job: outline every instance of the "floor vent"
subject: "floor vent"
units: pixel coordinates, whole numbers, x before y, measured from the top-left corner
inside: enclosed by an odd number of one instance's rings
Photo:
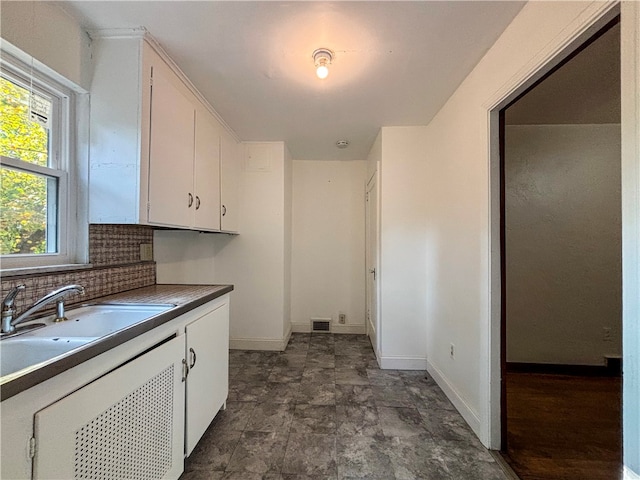
[[[331,318],[311,318],[311,329],[312,333],[331,333]]]

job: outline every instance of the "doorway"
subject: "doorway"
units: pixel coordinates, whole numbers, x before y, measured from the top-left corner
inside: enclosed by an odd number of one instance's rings
[[[622,324],[620,150],[620,40],[619,16],[596,33],[560,64],[500,111],[500,177],[502,310],[501,331],[501,405],[502,453],[520,478],[616,479],[622,472],[621,391]]]

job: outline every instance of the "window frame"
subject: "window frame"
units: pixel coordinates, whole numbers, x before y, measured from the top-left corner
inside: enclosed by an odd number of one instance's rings
[[[51,124],[49,132],[50,156],[49,167],[44,167],[27,161],[0,156],[0,164],[18,170],[58,179],[56,208],[57,218],[57,252],[36,254],[15,254],[1,255],[1,270],[65,265],[79,263],[83,258],[82,247],[77,239],[86,237],[79,234],[78,213],[78,171],[75,152],[76,139],[76,111],[78,107],[77,94],[68,86],[63,84],[33,60],[25,54],[20,55],[31,62],[26,62],[16,56],[14,50],[10,53],[1,44],[0,51],[0,68],[4,77],[19,86],[30,85],[35,92],[52,99]]]

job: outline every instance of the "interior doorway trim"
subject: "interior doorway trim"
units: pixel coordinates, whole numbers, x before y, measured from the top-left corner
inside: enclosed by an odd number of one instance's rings
[[[624,471],[624,480],[640,480],[640,400],[639,396],[640,376],[640,325],[637,320],[640,316],[640,239],[640,4],[636,2],[624,2],[621,7],[621,85],[622,157],[622,227],[623,289],[623,353],[625,366],[623,388],[623,431]]]
[[[376,168],[365,183],[365,276],[366,280],[365,291],[365,322],[367,335],[371,338],[371,327],[373,327],[373,348],[379,366],[382,362],[381,348],[382,342],[381,315],[380,273],[380,263],[380,182],[378,174],[378,168]]]
[[[490,236],[489,247],[489,304],[488,346],[488,363],[485,367],[487,388],[484,417],[488,420],[486,424],[489,447],[496,450],[501,448],[502,427],[501,422],[501,350],[502,346],[501,333],[502,298],[501,269],[500,158],[500,111],[569,56],[586,41],[620,13],[619,2],[592,2],[566,27],[529,62],[508,80],[482,106],[487,110],[489,130],[489,182],[490,186],[489,213]]]

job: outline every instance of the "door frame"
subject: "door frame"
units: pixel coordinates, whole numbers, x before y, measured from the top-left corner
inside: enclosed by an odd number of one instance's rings
[[[372,343],[373,349],[379,364],[380,364],[381,329],[380,326],[380,296],[379,267],[380,263],[379,232],[379,181],[376,169],[366,182],[365,187],[365,276],[366,280],[365,287],[365,313],[366,334],[370,337],[370,325],[373,324],[375,331],[375,337]],[[375,258],[375,278],[372,287],[375,293],[373,300],[375,307],[373,310],[374,318],[370,319],[370,313],[371,291],[369,285],[371,272],[370,271],[371,266],[370,261],[371,258]],[[372,251],[370,228],[372,220],[375,226],[373,233],[375,240],[375,248],[373,252]],[[375,202],[369,202],[369,192],[375,190]]]
[[[490,227],[489,256],[489,307],[488,344],[489,352],[487,370],[487,396],[485,405],[488,446],[492,449],[501,450],[503,437],[506,438],[506,427],[503,423],[504,398],[502,380],[502,360],[505,354],[505,343],[503,327],[504,296],[503,258],[502,218],[501,145],[501,132],[500,119],[501,111],[515,101],[544,77],[548,75],[606,25],[620,14],[620,5],[616,2],[594,2],[585,9],[584,15],[567,28],[567,34],[546,46],[545,50],[535,57],[529,65],[508,81],[482,105],[487,111],[489,131],[489,223]]]
[[[500,340],[500,348],[501,396],[500,404],[501,414],[501,451],[506,452],[508,447],[507,443],[508,439],[506,388],[506,384],[504,380],[506,376],[507,352],[507,319],[506,310],[507,296],[506,273],[506,220],[505,216],[506,208],[506,177],[505,138],[506,132],[505,111],[538,86],[558,70],[569,62],[609,30],[620,23],[620,13],[605,24],[596,32],[579,45],[557,64],[548,71],[498,112],[499,146],[499,161],[500,183],[499,189],[500,201],[500,286],[501,294],[500,307],[501,311]]]

